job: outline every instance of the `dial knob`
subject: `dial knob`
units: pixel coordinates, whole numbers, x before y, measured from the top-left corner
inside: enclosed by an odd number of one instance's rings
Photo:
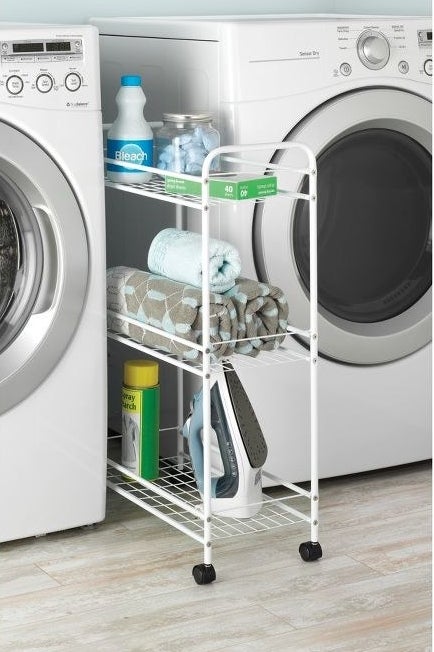
[[[367,68],[375,70],[382,69],[388,62],[390,55],[390,46],[386,37],[379,32],[368,30],[360,35],[357,45],[358,54],[361,61]]]
[[[72,72],[68,74],[67,74],[65,78],[65,86],[69,91],[74,92],[78,90],[81,87],[82,81],[80,77],[77,73]]]
[[[53,79],[50,75],[46,73],[42,73],[37,77],[36,82],[36,87],[38,91],[42,93],[46,93],[50,92],[53,87],[54,83]]]
[[[6,87],[8,92],[13,95],[18,95],[23,90],[24,84],[22,78],[17,75],[11,75],[6,81]]]

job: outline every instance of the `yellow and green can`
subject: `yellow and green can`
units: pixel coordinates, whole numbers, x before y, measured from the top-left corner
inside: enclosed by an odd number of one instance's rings
[[[157,478],[159,474],[159,425],[160,403],[159,370],[158,363],[152,360],[138,359],[140,360],[129,360],[124,363],[124,374],[122,390],[122,466],[140,477],[150,480]]]

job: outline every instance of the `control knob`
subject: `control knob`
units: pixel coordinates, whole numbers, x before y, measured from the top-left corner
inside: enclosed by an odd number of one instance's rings
[[[357,47],[358,55],[362,63],[368,68],[374,70],[382,69],[388,62],[390,55],[390,46],[388,40],[382,33],[371,30],[367,30],[361,34],[357,42]]]
[[[78,91],[82,84],[82,80],[78,73],[73,72],[69,72],[66,76],[64,81],[66,89],[72,92]]]
[[[36,87],[39,92],[43,93],[47,93],[51,91],[54,85],[54,81],[50,74],[46,73],[40,73],[36,79]]]
[[[8,77],[6,81],[6,88],[8,92],[12,95],[17,95],[21,93],[23,89],[24,85],[22,78],[15,74]]]

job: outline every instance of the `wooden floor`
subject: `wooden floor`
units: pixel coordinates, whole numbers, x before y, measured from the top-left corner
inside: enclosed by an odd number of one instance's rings
[[[298,543],[309,538],[307,526],[299,524],[279,530],[216,542],[213,555],[218,579],[211,585],[197,586],[190,574],[193,565],[202,561],[202,546],[109,491],[107,521],[93,528],[81,529],[0,545],[0,652],[60,651],[127,652],[157,651],[300,652],[351,651],[424,652],[431,649],[431,568],[431,465],[423,463],[395,469],[320,482],[321,543],[324,553],[322,561],[303,563],[298,554]]]

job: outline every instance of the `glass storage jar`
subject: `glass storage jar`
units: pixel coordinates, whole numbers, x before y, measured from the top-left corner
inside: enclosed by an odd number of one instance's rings
[[[187,114],[163,113],[163,126],[155,133],[155,147],[156,165],[159,169],[200,176],[202,172],[203,161],[209,152],[220,145],[220,137],[218,132],[212,125],[212,116],[206,113],[198,114]],[[211,170],[215,172],[219,168],[218,156],[212,161]]]

